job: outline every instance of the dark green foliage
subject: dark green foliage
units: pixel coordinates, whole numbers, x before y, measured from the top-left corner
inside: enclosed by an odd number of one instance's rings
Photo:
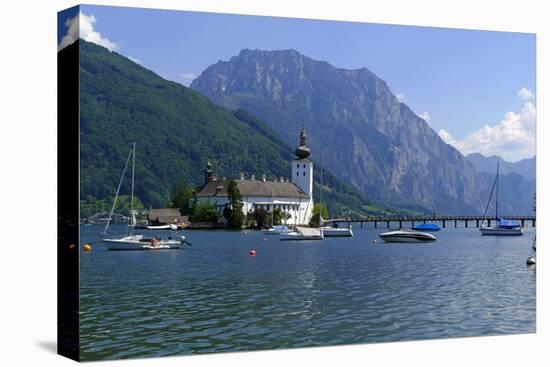
[[[195,203],[192,209],[190,218],[191,222],[205,222],[216,223],[219,218],[219,214],[214,205],[206,201],[202,202],[200,201]]]
[[[230,228],[237,229],[242,227],[244,223],[245,218],[243,212],[242,213],[243,204],[241,195],[236,183],[235,180],[231,180],[228,187],[228,198],[230,202],[230,207],[227,215],[224,210],[224,216],[228,221],[228,227]]]
[[[257,228],[266,228],[268,225],[268,221],[271,219],[269,218],[267,210],[266,210],[262,208],[257,208],[259,209],[254,210],[253,215]]]
[[[195,191],[192,187],[187,186],[183,181],[179,181],[172,192],[171,199],[171,207],[176,208],[180,208],[181,215],[188,215],[190,211],[189,202],[193,195]]]
[[[89,196],[85,199],[80,201],[80,215],[82,219],[98,213],[104,213],[106,214],[110,212],[114,199],[114,195],[100,200],[93,198]],[[129,217],[130,213],[130,206],[131,204],[130,195],[119,195],[117,201],[114,212],[123,214]],[[144,209],[144,206],[138,197],[134,197],[134,210]]]
[[[283,218],[285,218],[285,212],[280,208],[275,208],[272,213],[273,217],[272,225],[281,225],[283,221]],[[287,219],[291,217],[289,213],[287,213],[289,216]]]

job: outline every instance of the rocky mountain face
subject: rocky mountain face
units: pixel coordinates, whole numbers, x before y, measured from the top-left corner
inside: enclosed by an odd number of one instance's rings
[[[522,176],[529,181],[534,181],[536,178],[536,157],[521,160],[517,162],[508,162],[495,155],[487,157],[479,153],[473,153],[468,155],[467,154],[467,159],[472,163],[474,167],[478,172],[482,172],[494,174],[496,171],[497,161],[500,165],[500,172],[503,174],[515,173]]]
[[[289,144],[296,145],[296,130],[305,125],[314,160],[319,161],[323,150],[323,163],[331,172],[355,186],[373,200],[429,212],[464,214],[481,213],[486,203],[491,179],[478,174],[470,162],[454,148],[443,142],[433,130],[405,104],[399,102],[385,82],[366,68],[351,70],[339,69],[326,62],[313,60],[293,50],[274,51],[244,50],[228,61],[221,61],[209,67],[190,86],[220,105],[230,109],[243,108],[263,120]]]

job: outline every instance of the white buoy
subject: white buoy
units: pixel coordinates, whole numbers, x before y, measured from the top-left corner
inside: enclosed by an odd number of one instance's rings
[[[531,256],[529,256],[526,261],[527,265],[534,265],[536,264],[536,260],[535,257]]]

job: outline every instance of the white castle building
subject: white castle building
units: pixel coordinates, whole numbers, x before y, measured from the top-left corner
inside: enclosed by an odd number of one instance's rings
[[[256,209],[261,208],[269,212],[278,208],[290,214],[290,218],[285,222],[289,225],[307,225],[311,219],[313,207],[313,162],[308,159],[311,153],[307,145],[307,137],[304,129],[302,128],[299,147],[295,150],[296,156],[291,162],[291,177],[290,182],[282,178],[272,181],[267,180],[264,174],[259,180],[253,175],[246,180],[243,174],[235,181],[242,197],[244,214],[251,213]],[[207,201],[216,206],[221,213],[229,203],[227,190],[231,180],[225,179],[220,180],[213,176],[212,166],[209,162],[205,171],[205,181],[197,195],[197,201]]]

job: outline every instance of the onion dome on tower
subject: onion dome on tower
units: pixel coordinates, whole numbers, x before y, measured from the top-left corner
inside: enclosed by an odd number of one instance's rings
[[[299,147],[295,150],[295,153],[299,160],[300,159],[305,159],[309,157],[311,153],[310,149],[307,146],[307,136],[305,132],[305,128],[303,126],[300,135],[300,143]]]

